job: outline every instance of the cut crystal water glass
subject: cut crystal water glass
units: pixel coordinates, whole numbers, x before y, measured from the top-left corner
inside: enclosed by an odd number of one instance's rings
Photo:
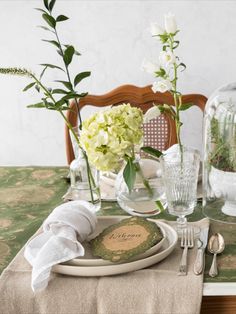
[[[199,169],[200,159],[200,155],[198,151],[193,149],[182,147],[182,152],[178,145],[176,151],[174,151],[164,154],[161,158],[162,173],[166,196],[167,206],[169,213],[178,217],[177,222],[177,231],[181,231],[187,227],[187,220],[185,216],[191,214],[194,210],[196,204],[197,196],[197,186]]]

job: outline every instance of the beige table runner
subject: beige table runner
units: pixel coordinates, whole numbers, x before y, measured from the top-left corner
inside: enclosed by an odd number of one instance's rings
[[[0,313],[7,314],[123,314],[192,314],[199,313],[201,305],[203,284],[203,275],[197,276],[193,273],[193,265],[196,255],[196,248],[189,250],[188,262],[189,264],[189,271],[187,276],[177,276],[178,267],[182,252],[182,248],[176,247],[172,254],[161,262],[149,268],[130,273],[108,277],[70,277],[56,274],[52,274],[52,277],[46,290],[35,294],[31,291],[31,268],[23,256],[23,250],[19,253],[2,274],[0,278]]]

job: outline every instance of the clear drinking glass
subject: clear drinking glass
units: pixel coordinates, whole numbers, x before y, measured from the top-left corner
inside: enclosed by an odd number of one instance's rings
[[[166,196],[168,211],[169,213],[178,217],[177,222],[177,231],[181,231],[187,227],[187,220],[185,216],[191,214],[195,208],[197,197],[197,186],[199,169],[200,159],[200,153],[196,150],[183,147],[182,153],[180,150],[179,145],[178,148],[175,152],[165,153],[161,158],[162,173]]]

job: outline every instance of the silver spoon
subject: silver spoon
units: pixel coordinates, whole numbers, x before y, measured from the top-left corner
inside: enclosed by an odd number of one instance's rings
[[[217,254],[218,254],[222,253],[225,247],[225,244],[224,239],[222,235],[218,233],[216,233],[210,237],[208,244],[208,251],[214,255],[211,267],[209,271],[209,275],[212,277],[214,277],[218,275],[218,272],[216,258]]]

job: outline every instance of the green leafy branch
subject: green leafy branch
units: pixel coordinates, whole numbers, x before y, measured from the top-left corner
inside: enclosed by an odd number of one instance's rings
[[[78,73],[72,81],[69,70],[69,67],[73,59],[74,55],[80,55],[80,53],[76,51],[72,45],[61,44],[57,30],[57,24],[64,21],[68,20],[68,17],[61,15],[54,17],[52,13],[56,0],[43,0],[45,9],[38,8],[36,9],[42,13],[42,17],[48,26],[39,26],[43,29],[53,34],[55,39],[43,39],[43,41],[51,44],[57,48],[57,53],[62,57],[63,63],[63,68],[57,65],[46,63],[41,64],[43,69],[39,77],[38,77],[32,72],[24,68],[14,68],[10,67],[6,68],[0,68],[0,74],[8,74],[27,77],[31,78],[32,80],[22,91],[27,91],[34,87],[41,95],[41,101],[27,106],[29,108],[45,108],[49,110],[54,110],[60,113],[75,139],[79,146],[80,145],[78,137],[65,115],[63,111],[66,110],[70,110],[69,101],[73,98],[77,106],[79,120],[81,128],[82,122],[78,99],[88,94],[86,93],[79,93],[75,90],[78,84],[84,79],[90,76],[90,71]],[[42,81],[43,76],[48,68],[52,69],[56,69],[66,73],[66,80],[57,80],[56,82],[62,84],[64,88],[59,88],[53,89],[45,85]],[[92,202],[94,202],[92,188],[95,187],[94,182],[86,153],[83,150],[83,154],[86,161],[88,177]]]
[[[173,110],[172,106],[167,104],[161,105],[158,106],[162,113],[169,113],[171,117],[175,122],[176,128],[177,140],[180,146],[182,152],[182,146],[180,136],[180,129],[182,125],[180,118],[180,111],[186,110],[193,105],[189,103],[182,104],[182,94],[178,91],[177,87],[178,75],[178,71],[183,71],[186,69],[186,65],[182,62],[180,62],[179,56],[175,56],[174,51],[178,48],[180,43],[179,40],[176,40],[176,36],[179,32],[178,30],[174,33],[167,33],[156,35],[159,37],[162,44],[162,50],[166,52],[166,51],[170,51],[176,59],[167,70],[162,67],[160,67],[159,71],[155,72],[155,76],[170,81],[172,85],[172,89],[170,91],[174,98],[175,110]]]
[[[129,190],[130,193],[134,187],[135,180],[137,174],[141,177],[143,184],[147,189],[151,197],[153,193],[148,181],[144,176],[142,172],[142,170],[138,161],[136,160],[134,150],[131,156],[125,156],[126,164],[126,165],[123,171],[123,177],[126,184]],[[141,147],[141,150],[155,158],[159,158],[162,154],[163,153],[156,149],[151,147],[145,146],[146,147]]]
[[[235,143],[236,134],[236,130],[234,130],[233,134],[232,132],[231,141],[227,141],[226,137],[225,139],[225,134],[222,134],[220,126],[221,122],[215,118],[212,118],[210,126],[210,132],[209,137],[211,140],[211,151],[209,155],[209,163],[219,170],[231,172],[236,172]]]
[[[42,39],[43,41],[48,43],[56,47],[56,50],[62,59],[63,63],[63,68],[57,65],[46,63],[40,64],[43,68],[42,73],[41,71],[39,82],[41,80],[45,72],[48,68],[60,70],[66,73],[66,80],[57,80],[56,82],[62,84],[64,88],[58,88],[53,90],[49,89],[48,90],[51,95],[57,94],[58,95],[63,95],[57,102],[54,106],[51,104],[47,104],[47,97],[42,99],[43,101],[40,105],[35,103],[35,107],[42,108],[44,103],[46,108],[53,110],[58,110],[59,108],[62,110],[69,110],[69,100],[74,99],[77,107],[79,122],[81,127],[82,122],[79,105],[78,99],[83,97],[87,95],[87,93],[80,93],[76,92],[76,88],[79,83],[84,79],[91,75],[91,71],[81,72],[77,74],[72,80],[70,74],[69,67],[73,60],[74,55],[82,55],[71,45],[61,43],[57,29],[57,24],[70,19],[66,16],[61,14],[57,16],[53,16],[53,10],[56,0],[43,0],[45,9],[35,8],[42,13],[42,19],[46,22],[47,26],[42,25],[41,28],[53,34],[54,38],[52,39]],[[37,83],[33,82],[26,86],[24,90],[28,90],[34,86],[39,92],[40,88],[40,84],[35,84]]]
[[[175,53],[175,50],[180,46],[180,41],[175,38],[179,32],[173,15],[169,15],[167,20],[165,20],[165,30],[158,26],[156,26],[151,30],[153,37],[158,37],[161,43],[162,47],[159,57],[160,64],[158,65],[150,63],[144,64],[144,69],[146,68],[147,72],[153,71],[153,69],[156,69],[154,73],[159,80],[155,82],[152,87],[154,92],[159,92],[163,93],[168,91],[172,94],[174,102],[174,106],[171,104],[154,104],[159,110],[161,114],[167,114],[175,122],[176,130],[177,141],[179,145],[182,157],[183,147],[181,142],[180,133],[180,129],[183,124],[180,120],[180,113],[190,108],[194,103],[183,103],[182,96],[181,92],[178,90],[177,86],[179,73],[185,70],[186,66]],[[153,155],[150,152],[152,147],[148,147],[149,152],[146,153]],[[172,19],[170,24],[168,19]],[[162,154],[159,151],[158,154]]]

